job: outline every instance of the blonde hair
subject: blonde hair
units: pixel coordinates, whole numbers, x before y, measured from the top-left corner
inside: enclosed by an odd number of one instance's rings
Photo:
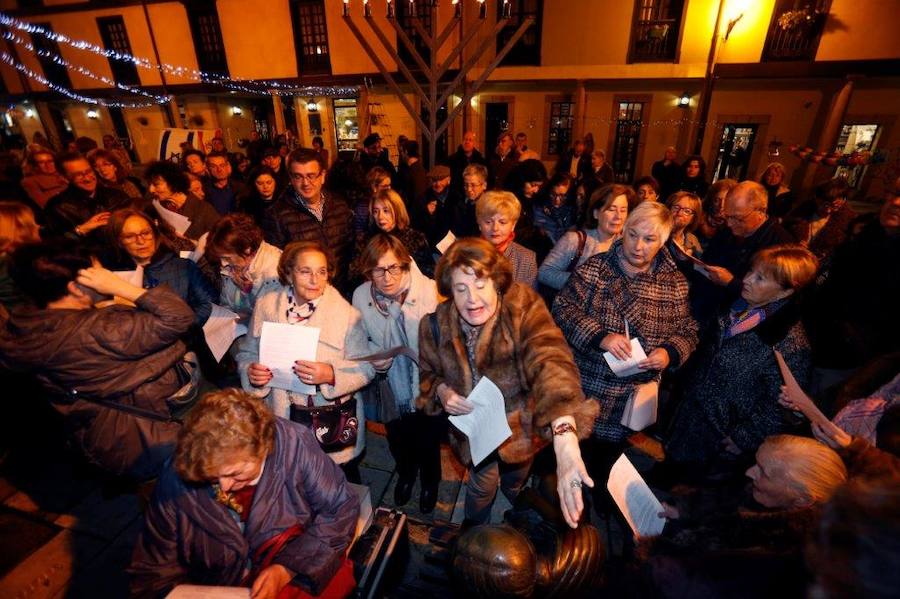
[[[517,221],[521,215],[521,204],[513,193],[505,191],[486,191],[479,200],[476,205],[476,217],[478,221],[486,218],[490,218],[497,214],[501,214]]]
[[[35,220],[33,211],[26,205],[18,202],[0,201],[0,256],[13,251],[19,246],[40,241],[39,228]]]
[[[816,257],[808,249],[796,244],[784,244],[766,248],[757,252],[752,259],[752,267],[774,279],[782,288],[798,290],[809,284],[816,275],[818,264]]]
[[[373,210],[375,201],[380,201],[388,205],[392,210],[396,230],[402,230],[408,228],[410,224],[410,219],[404,203],[402,199],[396,191],[389,189],[377,192],[370,201],[369,206],[369,214],[370,224],[374,224]]]
[[[690,205],[689,207],[694,210],[694,215],[691,221],[684,230],[688,232],[692,232],[697,229],[703,216],[702,202],[699,196],[691,192],[685,191],[677,191],[669,196],[665,203],[667,207],[671,210],[674,205],[680,201],[687,200]]]
[[[238,456],[247,455],[261,459],[274,448],[275,418],[262,401],[239,389],[230,388],[209,393],[202,397],[191,411],[179,433],[174,455],[174,467],[181,478],[190,482],[206,482],[216,477],[225,462]]]
[[[776,453],[781,459],[781,473],[788,484],[804,499],[815,505],[825,503],[848,478],[847,468],[841,458],[834,450],[811,438],[791,435],[776,435],[768,437],[760,447]]]
[[[663,204],[656,202],[643,202],[631,210],[625,222],[624,229],[635,226],[641,223],[648,221],[652,222],[656,231],[661,236],[661,242],[665,243],[671,233],[673,225],[673,221],[670,210]]]

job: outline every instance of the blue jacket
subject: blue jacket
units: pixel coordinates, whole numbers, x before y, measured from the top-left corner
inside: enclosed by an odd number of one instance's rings
[[[274,561],[297,575],[292,582],[317,595],[335,574],[353,537],[359,512],[359,503],[338,465],[325,454],[308,428],[276,417],[275,444],[266,460],[247,520],[242,530],[233,511],[216,501],[209,485],[189,485],[180,478],[170,463],[160,477],[145,517],[145,526],[137,542],[130,567],[132,597],[164,597],[176,584],[195,584],[237,586],[241,583],[250,558],[263,543],[298,523],[304,532],[286,544]]]
[[[195,325],[202,326],[206,322],[212,312],[212,303],[218,298],[218,292],[212,284],[202,273],[195,263],[190,260],[182,258],[168,251],[157,252],[149,265],[144,268],[143,288],[151,289],[163,284],[167,285],[192,308],[195,314]]]

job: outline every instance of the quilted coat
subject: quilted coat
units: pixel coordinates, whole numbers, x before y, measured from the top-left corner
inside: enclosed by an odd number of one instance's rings
[[[216,501],[210,485],[189,485],[182,481],[170,464],[160,478],[145,516],[145,525],[136,545],[130,567],[132,597],[162,597],[177,584],[195,584],[236,586],[241,583],[252,554],[264,542],[296,524],[303,528],[302,534],[288,542],[273,561],[296,574],[293,582],[309,592],[318,593],[334,576],[353,537],[359,512],[359,503],[339,467],[323,453],[313,435],[306,427],[278,418],[276,422],[274,447],[266,459],[263,472],[255,492],[251,509],[242,530],[235,513]]]
[[[605,361],[600,343],[605,336],[611,333],[625,334],[626,319],[631,337],[637,337],[647,354],[657,348],[665,348],[670,360],[669,368],[675,368],[684,363],[697,344],[697,324],[690,315],[688,300],[688,284],[666,248],[660,250],[647,272],[628,278],[619,265],[622,241],[614,242],[608,252],[591,257],[571,275],[567,284],[558,295],[553,306],[553,314],[573,351],[581,376],[581,384],[586,396],[599,404],[600,414],[594,427],[594,436],[604,441],[617,442],[623,440],[628,431],[620,424],[628,398],[637,385],[659,379],[661,372],[651,370],[625,377],[616,376]]]
[[[578,373],[569,348],[538,294],[528,287],[515,282],[502,297],[495,316],[484,324],[475,349],[475,364],[480,375],[488,377],[502,392],[512,436],[499,447],[500,458],[507,463],[523,463],[551,440],[550,422],[562,416],[573,415],[580,438],[587,436],[597,412],[596,403],[586,401],[579,385]],[[420,391],[416,406],[430,416],[440,414],[444,409],[435,392],[440,383],[445,383],[462,396],[467,396],[473,388],[459,313],[453,301],[445,301],[437,307],[436,315],[440,341],[435,340],[429,318],[424,318],[419,326]],[[450,442],[459,457],[467,466],[472,461],[466,436],[451,426]]]
[[[18,306],[0,332],[0,366],[33,372],[48,394],[54,408],[63,415],[67,429],[75,444],[89,461],[114,474],[143,479],[155,477],[173,448],[180,425],[142,418],[80,399],[85,396],[126,404],[168,416],[165,400],[182,386],[175,366],[185,355],[185,345],[178,340],[193,324],[195,316],[189,306],[166,286],[149,290],[137,300],[137,309],[120,306],[86,310],[42,310],[29,306]]]

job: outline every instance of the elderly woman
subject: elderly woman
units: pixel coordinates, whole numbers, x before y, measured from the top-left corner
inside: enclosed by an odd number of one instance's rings
[[[815,257],[804,247],[784,245],[763,249],[754,256],[750,272],[744,278],[741,296],[709,331],[684,379],[683,398],[671,425],[666,446],[667,457],[677,463],[706,466],[721,462],[733,462],[736,456],[753,454],[767,436],[786,431],[790,423],[787,411],[778,405],[782,378],[772,349],[780,352],[801,386],[807,383],[811,366],[809,345],[800,318],[796,294],[814,279],[817,265]]]
[[[357,288],[353,295],[353,306],[360,311],[373,351],[383,351],[406,346],[418,354],[419,341],[418,334],[420,321],[437,308],[438,298],[436,284],[415,269],[408,248],[395,236],[379,233],[372,237],[361,255],[360,264],[368,280]],[[397,466],[398,478],[394,493],[395,505],[402,506],[409,501],[417,475],[421,472],[420,511],[430,513],[435,506],[440,478],[439,423],[414,408],[419,388],[419,370],[415,361],[408,356],[398,355],[387,366],[386,372],[380,374],[382,385],[373,385],[373,392],[380,403],[377,407],[382,421],[386,424],[388,445]],[[385,383],[390,392],[382,392]]]
[[[701,201],[698,195],[688,192],[680,191],[674,193],[667,199],[666,204],[670,209],[673,220],[673,227],[670,237],[671,243],[677,244],[680,250],[689,255],[699,257],[702,253],[703,249],[698,239],[694,233],[703,217]]]
[[[263,232],[248,214],[232,214],[224,217],[213,227],[207,239],[206,255],[214,262],[221,266],[222,288],[220,295],[220,304],[239,314],[243,320],[248,321],[258,298],[270,291],[280,287],[278,265],[282,253],[280,249],[263,241]]]
[[[619,454],[622,445],[629,432],[621,423],[629,397],[641,386],[658,382],[666,369],[676,368],[685,362],[697,344],[697,325],[689,313],[688,284],[667,250],[662,250],[672,228],[672,218],[668,209],[660,203],[645,202],[638,205],[626,219],[622,239],[614,243],[608,252],[594,256],[574,272],[553,305],[553,314],[574,353],[585,395],[599,404],[600,414],[593,426],[594,449],[589,456],[594,462],[592,475],[605,481],[608,468]],[[637,363],[640,372],[620,377],[613,372],[604,356],[607,351],[618,360],[630,359],[634,341],[639,343],[647,357]]]
[[[513,282],[511,264],[487,241],[471,238],[456,241],[439,261],[436,275],[440,293],[452,299],[439,305],[434,316],[422,321],[419,328],[420,392],[416,405],[427,414],[461,415],[471,413],[475,406],[466,398],[482,377],[490,379],[501,391],[512,436],[481,462],[473,464],[467,438],[451,426],[451,444],[469,471],[465,503],[465,518],[478,523],[487,523],[498,486],[512,501],[528,475],[534,454],[551,438],[557,463],[558,491],[564,516],[569,525],[576,528],[583,507],[581,485],[595,486],[585,470],[577,439],[586,436],[597,411],[596,404],[584,400],[571,352],[539,296],[527,286]]]
[[[401,241],[419,269],[427,276],[432,276],[434,271],[434,261],[429,243],[424,233],[412,228],[410,224],[410,219],[405,205],[399,194],[391,189],[378,191],[369,203],[370,217],[369,233],[362,244],[361,242],[356,255],[361,256],[369,240],[375,235],[382,233],[390,234]],[[366,270],[364,266],[357,263],[354,267],[360,274],[365,274]]]
[[[602,187],[595,191],[586,206],[583,230],[568,232],[558,241],[539,269],[538,278],[541,283],[557,290],[563,289],[573,271],[594,255],[606,252],[621,235],[630,204],[634,203],[635,194],[631,187],[613,184]]]
[[[354,395],[374,378],[374,369],[370,363],[352,361],[369,353],[368,339],[358,310],[351,306],[329,282],[334,272],[324,248],[316,242],[293,242],[286,247],[279,260],[278,273],[281,285],[259,298],[254,309],[248,335],[243,339],[236,358],[244,390],[264,399],[275,415],[293,420],[314,429],[322,446],[338,464],[346,464],[360,455],[365,445],[363,405]],[[299,382],[315,387],[315,394],[301,393],[269,386],[274,375],[268,365],[259,363],[260,339],[264,322],[284,323],[320,328],[315,360],[296,360],[292,369]],[[351,479],[359,480],[354,463],[347,466]]]
[[[739,184],[735,179],[720,179],[711,185],[703,200],[702,209],[702,216],[697,231],[698,237],[702,244],[706,244],[717,232],[725,227],[726,221],[724,214],[725,199],[730,191]]]
[[[698,489],[690,494],[680,493],[670,505],[664,503],[664,514],[668,519],[661,536],[642,540],[640,581],[630,581],[647,589],[647,597],[701,597],[759,597],[774,593],[781,596],[804,596],[808,575],[803,563],[803,551],[822,507],[848,480],[848,470],[836,452],[813,439],[787,435],[769,436],[756,453],[756,463],[745,472],[752,482],[750,494],[742,484],[740,489]]]
[[[195,313],[195,325],[202,326],[210,316],[213,302],[218,296],[217,290],[193,261],[180,257],[162,241],[157,224],[144,213],[130,208],[113,212],[106,226],[106,232],[111,246],[115,247],[118,255],[117,268],[132,270],[139,267],[143,270],[142,287],[149,289],[165,284],[187,303]]]
[[[768,206],[768,215],[779,221],[789,213],[794,208],[795,198],[794,194],[787,185],[785,167],[781,163],[773,162],[768,165],[763,173],[760,177],[759,182],[765,187],[769,197]]]
[[[174,459],[162,473],[145,516],[145,526],[137,542],[130,567],[132,597],[162,597],[179,584],[251,586],[252,597],[273,598],[292,584],[292,591],[337,597],[353,588],[352,571],[344,556],[354,534],[359,511],[358,500],[338,467],[321,451],[311,430],[271,415],[259,401],[238,389],[227,389],[204,395],[187,418],[178,438]],[[276,540],[285,542],[279,549],[266,550],[266,546]]]
[[[123,192],[131,199],[141,199],[143,195],[140,189],[131,181],[127,177],[127,172],[114,153],[103,149],[95,149],[88,154],[88,159],[92,167],[96,172],[101,185],[113,188]]]
[[[537,282],[537,265],[535,253],[514,241],[516,224],[521,213],[521,204],[512,192],[490,191],[484,194],[476,205],[476,216],[481,237],[490,242],[502,255],[508,259],[513,269],[513,281],[536,289]]]

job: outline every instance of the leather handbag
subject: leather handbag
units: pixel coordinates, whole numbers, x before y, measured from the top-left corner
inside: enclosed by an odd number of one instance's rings
[[[306,425],[312,429],[320,445],[326,452],[339,450],[356,444],[359,426],[356,410],[357,403],[355,398],[339,404],[326,406],[314,406],[312,396],[308,396],[307,407],[292,404],[290,411],[290,420]]]

